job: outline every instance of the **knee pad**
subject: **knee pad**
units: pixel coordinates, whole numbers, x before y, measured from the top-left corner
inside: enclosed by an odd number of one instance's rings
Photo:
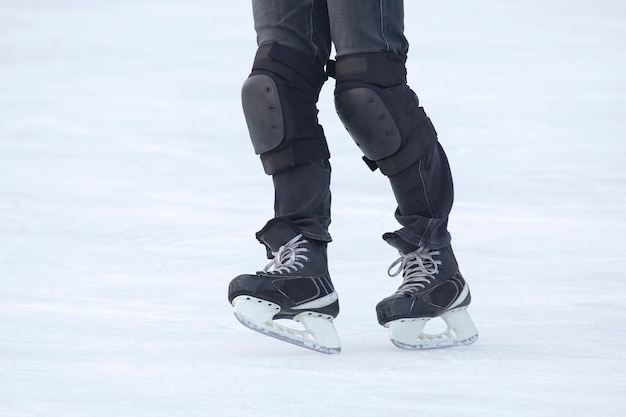
[[[242,106],[255,153],[260,156],[266,174],[274,174],[284,170],[316,159],[329,158],[330,156],[322,127],[317,122],[317,102],[321,88],[327,78],[322,66],[313,59],[293,49],[277,43],[259,46],[254,62],[252,72],[242,87]]]
[[[374,170],[378,167],[385,176],[397,175],[421,159],[437,143],[437,134],[430,120],[419,103],[418,98],[406,83],[406,70],[403,57],[386,53],[372,53],[338,57],[334,70],[334,75],[337,81],[335,92],[335,106],[340,119],[365,156],[365,162]]]

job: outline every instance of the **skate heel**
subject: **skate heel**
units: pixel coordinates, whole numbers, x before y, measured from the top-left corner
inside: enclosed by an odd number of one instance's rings
[[[279,305],[268,301],[249,296],[237,296],[232,303],[236,318],[245,326],[253,330],[286,342],[323,353],[330,354],[339,353],[341,349],[340,341],[334,326],[332,316],[306,311],[294,316],[293,320],[300,323],[304,327],[304,331],[282,325],[273,318],[282,310]]]
[[[316,345],[324,347],[330,351],[325,353],[339,353],[341,349],[341,344],[337,333],[333,323],[333,317],[326,315],[313,312],[304,312],[295,316],[294,320],[302,324],[307,331],[310,342]]]
[[[462,309],[453,310],[443,314],[441,317],[445,322],[447,324],[448,330],[446,331],[455,342],[455,345],[467,345],[475,342],[478,337],[478,332],[466,308],[460,308]]]
[[[393,344],[402,349],[413,350],[459,346],[468,345],[476,341],[478,337],[478,333],[474,324],[465,308],[445,312],[441,317],[447,325],[446,330],[438,334],[429,334],[424,332],[424,328],[426,324],[432,318],[409,318],[392,321],[385,326],[389,328],[389,336]]]

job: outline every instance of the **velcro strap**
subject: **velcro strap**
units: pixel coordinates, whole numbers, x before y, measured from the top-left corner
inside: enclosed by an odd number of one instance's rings
[[[263,153],[260,157],[265,173],[269,175],[275,174],[284,170],[304,163],[312,160],[321,159],[326,159],[330,158],[330,153],[326,141],[323,139],[318,138],[314,139],[294,141],[287,147],[274,152]]]
[[[325,74],[329,77],[335,78],[336,72],[336,62],[335,60],[331,60],[329,59],[326,64]]]
[[[362,158],[365,163],[371,171],[376,171],[378,168],[377,162],[370,159],[365,156],[362,157]]]
[[[389,87],[406,82],[406,69],[405,65],[406,57],[394,54],[386,53],[367,53],[365,54],[357,54],[338,57],[334,67],[335,77],[338,83],[343,82],[362,82],[379,86],[384,88]]]

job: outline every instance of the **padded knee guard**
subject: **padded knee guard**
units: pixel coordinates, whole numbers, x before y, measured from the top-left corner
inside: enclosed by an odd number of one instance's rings
[[[335,92],[335,106],[340,119],[365,156],[365,162],[374,170],[378,167],[385,176],[397,175],[421,159],[437,143],[437,134],[430,120],[419,105],[418,98],[406,83],[405,59],[397,55],[385,53],[370,53],[339,57],[335,65],[334,75],[337,81]]]
[[[266,174],[273,174],[315,159],[328,159],[330,156],[322,127],[318,123],[316,105],[321,88],[327,77],[322,68],[315,60],[293,49],[277,43],[263,45],[258,49],[250,76],[244,83],[242,89],[242,103],[245,117],[255,153],[259,154]]]

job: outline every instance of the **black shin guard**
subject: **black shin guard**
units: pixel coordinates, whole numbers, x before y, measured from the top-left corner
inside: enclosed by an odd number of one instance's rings
[[[351,136],[363,152],[366,163],[373,169],[379,168],[384,175],[389,176],[397,175],[421,159],[437,143],[437,134],[432,124],[419,103],[418,98],[406,83],[405,59],[401,56],[387,53],[369,53],[339,57],[334,67],[334,76],[337,80],[335,91],[335,104],[338,115]]]
[[[318,123],[317,117],[318,111],[316,105],[322,85],[327,78],[322,67],[311,58],[293,49],[277,43],[261,45],[256,54],[251,74],[242,87],[242,104],[251,139],[256,153],[260,156],[266,174],[274,174],[315,159],[328,159],[330,156],[322,127]]]

